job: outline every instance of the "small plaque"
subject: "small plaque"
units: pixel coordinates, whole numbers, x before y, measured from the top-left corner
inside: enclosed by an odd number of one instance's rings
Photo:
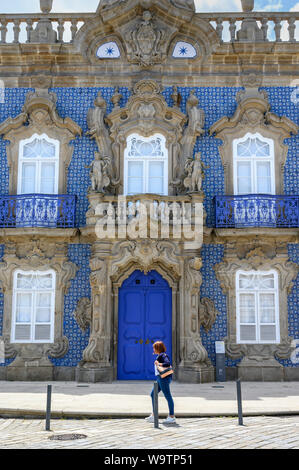
[[[225,354],[225,345],[224,341],[217,341],[216,340],[215,345],[216,354]]]

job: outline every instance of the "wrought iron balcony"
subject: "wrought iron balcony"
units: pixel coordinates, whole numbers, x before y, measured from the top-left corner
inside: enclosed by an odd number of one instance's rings
[[[299,227],[299,196],[279,196],[256,194],[250,195],[226,196],[215,196],[216,216],[216,228],[222,228],[264,227],[280,227],[284,228]]]
[[[76,196],[72,195],[55,195],[33,194],[28,194],[24,195],[10,195],[0,196],[0,228],[34,227],[67,228],[75,228],[75,222]]]

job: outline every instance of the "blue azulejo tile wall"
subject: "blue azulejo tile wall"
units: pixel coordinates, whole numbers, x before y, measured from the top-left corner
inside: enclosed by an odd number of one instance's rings
[[[87,347],[90,333],[89,327],[84,333],[80,328],[75,319],[73,312],[76,310],[78,301],[84,297],[90,298],[91,294],[89,280],[90,270],[89,266],[90,252],[90,245],[75,244],[71,244],[68,251],[69,260],[77,265],[79,269],[75,278],[71,281],[71,285],[69,291],[65,296],[64,305],[63,335],[67,337],[69,341],[69,349],[67,353],[63,358],[57,359],[50,358],[52,362],[55,366],[63,366],[74,367],[82,360],[83,350]]]
[[[202,282],[200,294],[201,298],[207,297],[213,301],[219,313],[214,324],[209,332],[207,332],[201,327],[201,332],[202,342],[208,353],[209,358],[215,367],[216,360],[215,347],[215,341],[222,341],[227,335],[227,298],[220,286],[220,282],[217,280],[214,269],[215,265],[223,261],[224,250],[224,246],[219,244],[211,244],[209,245],[203,245],[202,252],[201,251],[203,265],[201,270],[202,276]],[[231,367],[235,366],[242,359],[232,360],[226,357],[226,366]]]
[[[86,135],[88,129],[87,122],[87,112],[94,104],[94,100],[100,91],[107,104],[107,114],[111,113],[112,107],[111,99],[115,91],[112,87],[79,88],[55,88],[49,89],[57,94],[57,109],[62,118],[69,117],[79,124],[83,132],[81,137],[77,137],[72,143],[74,151],[68,174],[68,193],[78,195],[77,214],[77,223],[80,227],[85,225],[85,214],[88,208],[87,191],[90,184],[89,170],[86,168],[91,162],[97,149],[95,142]],[[202,159],[208,167],[205,171],[205,178],[203,182],[203,188],[205,195],[204,203],[207,214],[207,226],[214,226],[214,210],[213,199],[215,195],[221,195],[225,193],[224,180],[224,172],[219,152],[220,140],[209,136],[209,130],[212,125],[224,116],[232,117],[237,107],[236,94],[242,89],[234,87],[177,87],[182,97],[181,110],[186,113],[186,103],[192,89],[199,100],[199,107],[205,111],[205,132],[196,142],[194,152],[202,152]],[[293,89],[289,87],[269,87],[265,89],[268,93],[271,110],[279,116],[285,115],[299,125],[298,107],[292,101],[290,97]],[[299,149],[299,136],[293,136],[284,143],[289,144],[289,149],[284,174],[284,190],[286,194],[299,194],[299,161],[297,157]],[[0,105],[0,121],[2,122],[10,116],[15,118],[22,110],[26,95],[31,89],[20,88],[18,89],[7,89],[4,103]],[[6,154],[6,142],[0,138],[0,194],[7,194],[8,190],[9,177]],[[120,86],[119,90],[123,97],[119,106],[125,106],[131,94],[130,89]],[[163,94],[169,106],[173,106],[171,95],[173,91],[173,87],[168,87],[163,90]]]

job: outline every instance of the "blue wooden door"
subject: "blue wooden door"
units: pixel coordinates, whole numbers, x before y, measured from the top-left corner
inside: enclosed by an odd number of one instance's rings
[[[135,271],[123,284],[119,291],[118,347],[118,380],[154,380],[154,361],[156,356],[153,355],[153,343],[159,340],[163,341],[167,348],[167,353],[172,359],[172,294],[171,289],[166,281],[156,271],[151,271],[146,275],[140,271]]]

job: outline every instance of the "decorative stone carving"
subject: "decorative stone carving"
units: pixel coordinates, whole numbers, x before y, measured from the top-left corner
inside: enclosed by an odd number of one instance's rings
[[[210,299],[205,297],[205,298],[200,299],[199,312],[199,325],[203,326],[206,332],[209,332],[211,329],[216,320],[217,316],[219,313],[215,307],[214,302]]]
[[[157,63],[161,63],[166,57],[165,49],[163,47],[165,40],[165,31],[156,27],[155,22],[154,24],[152,13],[148,10],[143,12],[142,20],[136,25],[135,29],[127,34],[126,38],[128,45],[128,60],[133,63],[138,63],[141,67],[146,68]]]
[[[243,356],[242,362],[237,366],[240,368],[244,367],[267,368],[271,368],[272,372],[275,370],[279,377],[282,372],[282,368],[279,363],[275,360],[275,356],[279,358],[289,358],[293,350],[292,342],[292,338],[288,337],[288,319],[287,296],[291,291],[293,284],[299,270],[299,266],[288,260],[287,248],[283,253],[281,247],[277,247],[275,256],[269,257],[265,255],[267,247],[259,246],[250,246],[241,258],[237,256],[241,251],[235,244],[231,244],[226,251],[224,260],[214,267],[217,279],[219,280],[223,292],[227,294],[228,332],[228,336],[226,339],[226,352],[229,357],[236,359]],[[280,324],[280,344],[236,344],[236,303],[235,278],[237,270],[248,271],[255,271],[259,270],[264,271],[277,270],[279,278],[279,302]],[[252,377],[259,377],[258,374]]]
[[[255,133],[260,133],[263,137],[273,139],[275,156],[274,160],[275,164],[275,172],[276,194],[283,194],[284,168],[287,156],[288,146],[283,142],[292,134],[297,135],[299,126],[284,116],[280,117],[271,112],[267,93],[263,90],[259,91],[256,86],[259,82],[256,78],[252,87],[247,87],[244,91],[240,91],[236,97],[238,106],[232,118],[223,117],[210,128],[210,135],[214,135],[223,141],[223,145],[218,148],[221,156],[225,174],[225,194],[234,194],[233,155],[233,143],[234,139],[243,138],[248,132]]]
[[[41,371],[39,376],[49,380],[52,378],[53,364],[49,361],[48,356],[59,358],[64,356],[68,350],[68,339],[63,336],[63,323],[64,297],[68,291],[71,281],[78,271],[78,267],[67,259],[67,243],[43,242],[33,236],[33,240],[16,243],[11,242],[6,245],[3,260],[0,264],[0,285],[4,295],[3,337],[5,344],[6,358],[15,357],[14,361],[7,367],[9,380],[25,380],[30,378],[34,371]],[[54,329],[54,343],[37,343],[29,344],[15,343],[11,344],[10,339],[12,316],[13,275],[16,268],[26,272],[35,269],[42,271],[54,270],[56,274],[55,312]]]
[[[69,347],[69,342],[67,337],[64,336],[60,338],[46,351],[49,355],[50,356],[54,358],[59,358],[63,357],[67,354]]]
[[[89,326],[90,326],[91,320],[91,302],[89,298],[83,298],[79,299],[75,312],[73,313],[76,320],[78,324],[82,331],[86,331]]]
[[[38,87],[35,92],[27,92],[25,103],[21,114],[14,118],[9,118],[0,124],[0,135],[3,135],[4,139],[11,142],[7,149],[7,155],[10,172],[9,190],[10,194],[17,194],[18,170],[19,144],[21,140],[30,138],[35,134],[40,135],[45,134],[50,138],[55,139],[59,141],[59,175],[58,194],[65,194],[67,189],[67,176],[68,168],[73,152],[73,147],[68,144],[78,135],[81,135],[81,128],[73,121],[68,117],[63,119],[59,116],[56,107],[57,97],[55,93],[49,93],[46,87],[50,84],[48,77],[40,76],[36,78],[35,83]]]

